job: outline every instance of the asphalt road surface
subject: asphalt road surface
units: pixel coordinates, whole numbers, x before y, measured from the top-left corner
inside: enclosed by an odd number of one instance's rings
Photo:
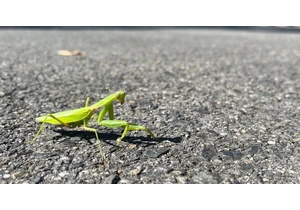
[[[300,183],[300,155],[299,151],[300,137],[300,33],[214,29],[168,29],[154,30],[78,30],[0,29],[0,183]],[[105,155],[105,162],[102,161],[93,132],[83,131],[80,127],[75,129],[46,125],[36,142],[32,144],[24,144],[33,138],[41,125],[34,118],[45,114],[83,107],[88,96],[92,104],[119,90],[125,90],[127,94],[124,105],[114,103],[116,119],[125,120],[131,123],[137,123],[147,127],[156,135],[157,139],[151,139],[145,131],[130,131],[118,148],[115,141],[122,133],[122,129],[104,128],[91,121],[89,126],[97,129]],[[78,50],[83,53],[72,56],[57,55],[58,50]]]

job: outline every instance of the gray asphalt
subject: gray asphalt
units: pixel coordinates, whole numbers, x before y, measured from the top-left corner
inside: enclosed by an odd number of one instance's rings
[[[0,114],[0,183],[300,183],[300,156],[299,151],[300,137],[299,132],[300,122],[300,33],[294,33],[235,30],[184,29],[148,30],[75,30],[1,29],[0,34]],[[101,159],[94,134],[78,128],[71,129],[46,125],[35,144],[24,144],[33,138],[41,125],[34,119],[42,115],[77,108],[84,106],[86,98],[90,97],[93,103],[118,90],[125,90],[127,94],[124,105],[114,103],[116,118],[143,125],[149,128],[158,138],[153,140],[143,131],[132,131],[124,139],[120,146],[116,146],[116,140],[122,133],[121,129],[104,128],[92,122],[88,125],[97,129],[105,155],[105,163]],[[84,50],[87,56],[62,56],[57,54],[57,50]]]

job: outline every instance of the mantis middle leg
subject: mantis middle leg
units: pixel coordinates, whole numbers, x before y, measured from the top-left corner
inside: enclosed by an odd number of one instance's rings
[[[155,138],[154,134],[148,129],[145,127],[138,124],[135,124],[129,123],[123,120],[102,120],[99,124],[106,127],[112,128],[123,127],[124,129],[122,136],[117,139],[117,145],[119,145],[121,141],[126,135],[128,131],[133,130],[143,130],[147,132],[151,137],[151,138]]]
[[[89,131],[93,131],[95,134],[98,145],[99,150],[102,158],[103,161],[104,159],[104,154],[102,150],[101,142],[98,137],[98,134],[96,129],[87,127],[87,121],[85,118],[84,122],[83,129]]]

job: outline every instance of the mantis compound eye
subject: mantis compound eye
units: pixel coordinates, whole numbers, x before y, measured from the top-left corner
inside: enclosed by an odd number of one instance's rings
[[[120,92],[116,92],[116,98],[119,103],[123,104],[125,99],[126,93],[123,91],[118,91]]]

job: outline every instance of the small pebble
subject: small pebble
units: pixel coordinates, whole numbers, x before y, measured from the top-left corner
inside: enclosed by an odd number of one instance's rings
[[[178,176],[174,178],[176,179],[177,183],[182,184],[188,183],[187,182],[187,178],[183,176]]]
[[[265,182],[269,182],[269,179],[265,178],[263,178],[262,181]]]
[[[61,160],[61,161],[67,164],[68,163],[70,163],[70,158],[65,156],[59,159]]]
[[[267,143],[271,145],[275,145],[275,141],[268,141]]]
[[[168,153],[170,149],[166,148],[162,148],[158,149],[155,149],[147,150],[145,153],[146,156],[149,157],[153,158],[157,158],[164,154]]]
[[[34,184],[38,184],[43,181],[43,177],[39,177],[34,180]]]
[[[117,184],[120,180],[119,176],[117,174],[113,174],[109,176],[104,180],[103,184]]]
[[[4,174],[3,177],[3,179],[7,179],[10,178],[10,174]]]
[[[142,169],[141,167],[137,167],[137,168],[130,171],[130,174],[133,175],[137,175],[141,173]]]
[[[130,144],[129,147],[130,151],[131,150],[136,148],[136,144]]]
[[[58,174],[60,177],[64,177],[69,174],[68,172],[64,171]]]

